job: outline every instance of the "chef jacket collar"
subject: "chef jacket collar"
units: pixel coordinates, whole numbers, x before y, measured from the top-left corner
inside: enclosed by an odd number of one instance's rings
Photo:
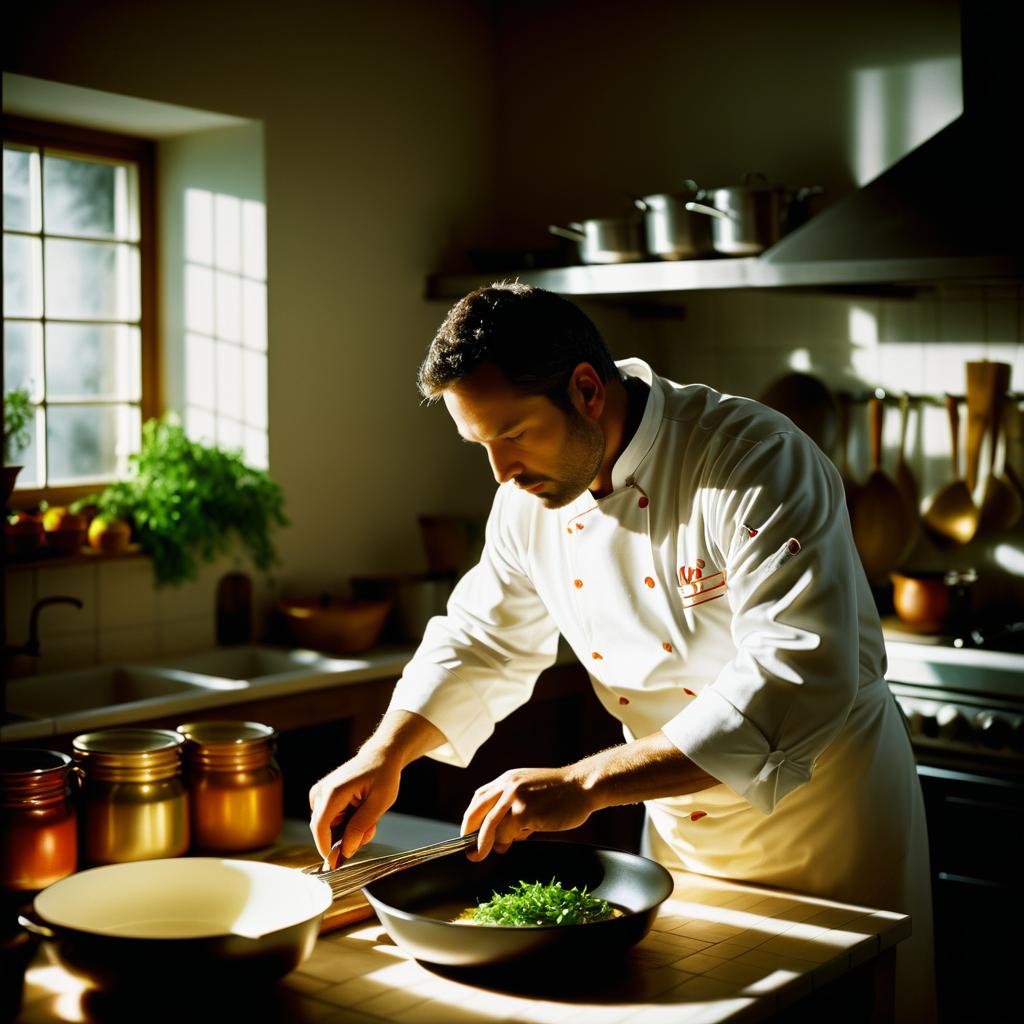
[[[637,378],[644,381],[649,387],[648,397],[641,421],[629,443],[612,468],[612,493],[632,484],[635,474],[641,463],[653,446],[660,428],[664,407],[664,398],[651,367],[640,359],[633,358],[615,362],[623,376]]]

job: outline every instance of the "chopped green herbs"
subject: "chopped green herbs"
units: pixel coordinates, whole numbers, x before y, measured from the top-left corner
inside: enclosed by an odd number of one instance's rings
[[[512,885],[508,892],[500,895],[495,892],[490,900],[477,906],[469,918],[476,923],[509,926],[566,925],[600,921],[615,916],[614,908],[606,901],[588,894],[586,887],[581,890],[576,887],[566,891],[560,883],[553,879],[549,884],[519,882]]]

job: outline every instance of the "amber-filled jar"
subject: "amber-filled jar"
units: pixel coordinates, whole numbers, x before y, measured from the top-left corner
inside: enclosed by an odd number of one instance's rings
[[[182,772],[183,737],[174,731],[158,729],[114,728],[80,735],[73,740],[73,753],[83,772],[80,816],[82,857],[91,865],[96,865],[177,856],[186,852],[189,845],[189,826],[186,788]]]
[[[239,721],[202,721],[179,725],[176,730],[186,738],[185,755],[187,780],[189,789],[192,836],[194,849],[220,853],[238,852],[260,848],[274,842],[283,827],[283,791],[281,773],[273,755],[277,731],[262,723]]]
[[[76,811],[72,792],[73,772],[72,760],[68,755],[55,751],[27,748],[0,748],[0,883],[5,891],[26,892],[39,890],[76,871],[78,851]]]

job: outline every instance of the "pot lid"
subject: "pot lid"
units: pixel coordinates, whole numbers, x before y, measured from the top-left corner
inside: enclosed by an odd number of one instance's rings
[[[90,754],[153,754],[165,751],[175,751],[185,744],[184,737],[177,732],[162,729],[116,728],[78,735],[73,742],[73,748],[76,752]]]
[[[177,726],[177,732],[187,740],[192,743],[204,746],[233,746],[259,741],[268,741],[274,739],[277,734],[273,728],[261,723],[246,721],[201,721]]]

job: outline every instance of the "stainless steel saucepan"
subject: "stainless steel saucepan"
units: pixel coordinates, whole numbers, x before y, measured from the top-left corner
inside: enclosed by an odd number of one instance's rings
[[[704,193],[693,179],[686,179],[683,190],[677,193],[652,194],[635,200],[635,206],[644,212],[647,253],[662,259],[674,260],[696,258],[714,254],[711,224],[707,217],[698,212],[689,211],[686,204],[701,199]]]
[[[720,253],[732,256],[756,255],[773,245],[785,234],[808,218],[810,198],[822,192],[820,186],[805,187],[794,191],[782,185],[770,183],[762,173],[755,172],[744,175],[743,185],[705,190],[702,199],[686,202],[687,211],[711,217],[713,248]]]
[[[551,224],[548,231],[554,235],[577,242],[580,261],[585,264],[609,264],[644,260],[646,256],[644,240],[644,223],[639,215],[625,217],[597,218],[571,223],[566,227]]]

